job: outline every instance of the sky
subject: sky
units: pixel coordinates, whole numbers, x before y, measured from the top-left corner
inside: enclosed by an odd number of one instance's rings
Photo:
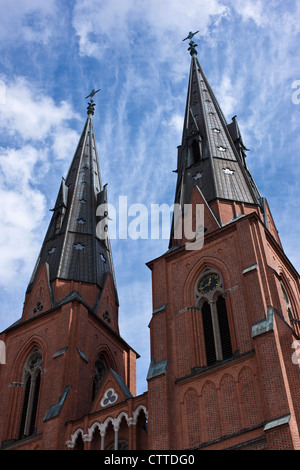
[[[182,41],[190,31],[200,30],[194,39],[198,45],[198,58],[228,122],[236,114],[245,145],[249,149],[247,163],[261,193],[268,200],[285,252],[298,271],[300,267],[299,241],[300,229],[299,191],[300,103],[300,2],[291,0],[121,0],[0,0],[0,199],[1,207],[0,234],[0,332],[21,317],[26,289],[50,220],[62,176],[66,176],[86,119],[87,96],[93,88],[101,90],[95,97],[96,106],[94,120],[102,182],[108,185],[108,202],[118,208],[119,196],[127,196],[128,205],[143,204],[150,210],[151,204],[173,204],[176,180],[177,146],[181,144],[181,138],[190,64],[187,41]],[[111,243],[120,304],[119,319],[121,336],[141,355],[137,362],[137,394],[147,390],[146,377],[150,361],[150,338],[148,326],[152,315],[151,273],[146,263],[163,254],[168,248],[167,238],[151,239],[151,231],[146,239],[113,239]]]

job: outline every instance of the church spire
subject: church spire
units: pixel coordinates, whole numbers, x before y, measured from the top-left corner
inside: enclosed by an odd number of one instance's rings
[[[37,263],[28,287],[29,292],[43,263],[47,263],[49,267],[49,279],[51,283],[55,279],[76,281],[96,285],[102,289],[108,274],[112,276],[115,293],[115,298],[117,303],[117,294],[110,245],[108,237],[100,237],[96,227],[99,220],[96,212],[98,206],[106,201],[107,188],[102,186],[93,121],[95,103],[92,97],[98,92],[94,90],[87,98],[91,96],[87,109],[87,118],[76,150],[67,175],[62,180],[55,205],[52,210],[53,214],[38,258]]]
[[[246,148],[243,143],[235,116],[232,123],[228,124],[197,58],[197,44],[191,39],[188,49],[191,59],[187,97],[181,145],[178,147],[177,182],[175,197],[175,203],[182,205],[190,203],[193,190],[195,186],[199,189],[206,201],[210,206],[212,210],[218,201],[234,204],[249,205],[256,206],[257,210],[263,209],[263,201],[246,164]],[[221,225],[229,221],[219,211],[214,212]]]

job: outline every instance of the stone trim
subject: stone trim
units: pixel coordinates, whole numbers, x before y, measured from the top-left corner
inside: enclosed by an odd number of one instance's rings
[[[290,420],[291,416],[291,414],[289,414],[282,417],[271,420],[267,422],[264,428],[264,431],[266,431],[282,425],[288,424]]]

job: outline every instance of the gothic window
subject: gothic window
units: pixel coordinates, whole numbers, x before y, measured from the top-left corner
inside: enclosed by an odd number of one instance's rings
[[[24,395],[22,411],[20,424],[19,437],[20,439],[33,434],[35,429],[39,394],[41,377],[41,370],[42,356],[41,351],[36,347],[29,356],[25,364],[23,373]]]
[[[286,311],[288,315],[289,320],[291,324],[296,323],[291,302],[288,294],[283,282],[281,281],[280,281],[282,292],[283,297],[286,307]]]
[[[216,303],[217,313],[217,317],[219,328],[221,345],[222,355],[223,360],[230,358],[232,355],[232,350],[229,326],[227,312],[225,299],[223,295],[220,295],[217,299]]]
[[[94,399],[106,374],[107,371],[107,367],[103,354],[100,354],[97,358],[95,362],[95,374],[93,378],[93,399]]]
[[[203,330],[203,338],[205,349],[207,367],[219,361],[226,360],[232,356],[232,346],[227,311],[222,279],[218,273],[211,271],[208,268],[205,275],[201,276],[196,285],[195,295],[197,304],[201,310]]]
[[[204,335],[204,339],[206,355],[207,365],[210,365],[216,362],[216,350],[215,345],[214,332],[212,320],[211,308],[207,300],[202,306],[202,318]]]

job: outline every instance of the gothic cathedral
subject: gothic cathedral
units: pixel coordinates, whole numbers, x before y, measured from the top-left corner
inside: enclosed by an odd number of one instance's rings
[[[86,122],[66,178],[62,180],[50,223],[27,289],[21,318],[1,333],[0,340],[6,351],[6,362],[0,365],[0,447],[7,450],[222,450],[226,449],[281,450],[300,449],[300,370],[296,350],[300,343],[300,277],[284,252],[266,199],[261,195],[246,164],[246,151],[235,116],[228,125],[197,58],[196,44],[191,40],[189,48],[191,59],[182,141],[178,149],[177,179],[174,202],[183,216],[177,222],[184,225],[186,206],[191,207],[194,225],[197,207],[202,207],[204,218],[194,241],[186,240],[174,218],[168,251],[158,258],[147,263],[152,275],[153,311],[150,326],[151,355],[147,378],[148,391],[136,396],[136,361],[138,354],[120,336],[118,320],[118,298],[109,236],[100,236],[96,229],[100,221],[105,232],[105,212],[98,214],[97,207],[107,202],[106,186],[102,185],[93,123],[94,101],[89,102]],[[201,248],[192,245],[199,239],[203,242]]]

